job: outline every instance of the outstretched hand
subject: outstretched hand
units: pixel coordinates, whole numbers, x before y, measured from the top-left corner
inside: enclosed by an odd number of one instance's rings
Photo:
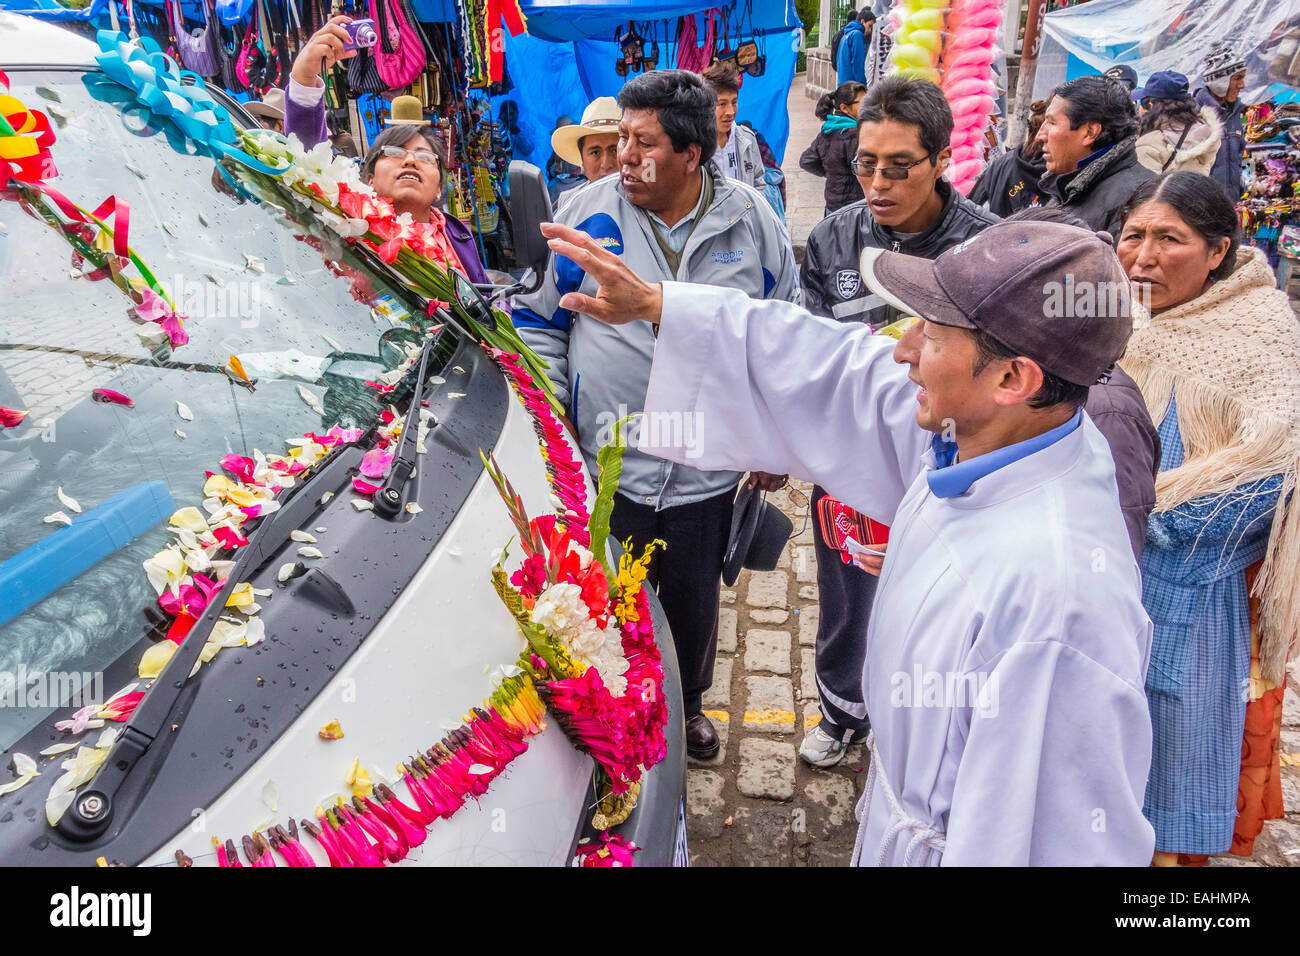
[[[609,324],[622,324],[636,320],[645,320],[658,323],[661,317],[663,301],[661,285],[648,283],[635,274],[620,257],[605,249],[588,234],[557,223],[542,223],[541,230],[554,254],[570,259],[597,282],[598,288],[595,297],[575,292],[565,294],[559,301],[560,307],[585,314]]]

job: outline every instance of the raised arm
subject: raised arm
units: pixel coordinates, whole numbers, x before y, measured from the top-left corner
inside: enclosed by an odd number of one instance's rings
[[[294,61],[286,94],[284,130],[286,134],[296,134],[308,149],[327,139],[324,98],[326,89],[322,75],[340,61],[355,56],[357,51],[342,49],[349,36],[342,27],[352,19],[344,15],[336,15],[326,22],[306,43]]]
[[[915,424],[916,387],[892,358],[894,341],[817,317],[786,302],[753,300],[734,290],[684,283],[648,284],[636,276],[618,258],[575,230],[552,224],[543,227],[556,254],[571,258],[600,284],[596,296],[568,293],[559,304],[615,325],[644,318],[660,325],[645,411],[665,422],[692,420],[702,439],[690,448],[643,443],[640,450],[707,470],[748,470],[791,475],[814,481],[852,507],[887,520],[922,467],[920,459],[930,437]],[[685,429],[642,428],[641,436],[684,434]]]

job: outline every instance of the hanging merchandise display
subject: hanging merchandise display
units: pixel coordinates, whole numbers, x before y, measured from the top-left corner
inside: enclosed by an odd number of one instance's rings
[[[1300,258],[1300,222],[1297,218],[1300,201],[1297,191],[1300,186],[1300,104],[1289,103],[1278,107],[1270,101],[1249,107],[1244,118],[1246,146],[1245,173],[1245,194],[1237,206],[1244,242],[1263,250],[1281,277],[1280,282],[1284,287],[1291,274],[1294,262]]]
[[[952,109],[955,126],[949,143],[953,151],[947,178],[960,193],[968,194],[983,167],[986,144],[984,134],[995,108],[997,93],[993,72],[1002,11],[997,0],[898,0],[890,11],[887,29],[893,41],[889,56],[892,74],[931,80],[940,85]]]

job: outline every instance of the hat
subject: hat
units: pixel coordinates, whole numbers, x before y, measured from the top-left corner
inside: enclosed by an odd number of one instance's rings
[[[994,224],[932,260],[872,248],[863,251],[860,272],[870,288],[896,308],[938,324],[984,331],[1007,347],[1035,361],[1043,370],[1074,384],[1092,386],[1122,356],[1133,327],[1130,284],[1107,235],[1053,222],[1015,221]]]
[[[616,133],[623,114],[615,98],[607,96],[595,99],[584,110],[581,123],[577,125],[562,126],[552,133],[551,141],[554,152],[564,160],[576,166],[582,165],[578,140],[593,133]]]
[[[1133,94],[1140,99],[1185,100],[1190,99],[1188,78],[1183,74],[1172,71],[1159,71],[1150,75],[1145,85]]]
[[[1230,77],[1246,69],[1244,59],[1234,53],[1232,49],[1223,41],[1219,41],[1213,44],[1203,64],[1202,75],[1207,82],[1217,79]]]
[[[767,500],[765,494],[745,482],[740,488],[734,502],[732,520],[722,571],[723,582],[729,587],[734,584],[742,567],[754,570],[775,570],[782,551],[792,532],[792,521]]]
[[[1131,92],[1138,84],[1138,76],[1134,68],[1126,64],[1121,64],[1112,67],[1105,71],[1102,75],[1107,78],[1119,81],[1125,84]]]
[[[260,101],[254,101],[244,104],[245,111],[253,115],[278,120],[284,120],[285,94],[283,90],[279,88],[271,87]]]
[[[422,104],[418,97],[411,95],[402,95],[394,98],[390,111],[390,118],[384,121],[385,125],[395,126],[399,125],[420,126],[426,126],[431,125],[430,121],[424,118]]]

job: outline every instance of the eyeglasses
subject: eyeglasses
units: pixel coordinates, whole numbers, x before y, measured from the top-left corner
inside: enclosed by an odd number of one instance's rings
[[[933,158],[937,154],[932,152],[910,164],[895,166],[883,166],[859,160],[853,160],[850,164],[856,175],[867,178],[873,178],[878,169],[886,180],[900,181],[907,179],[911,169]]]
[[[410,150],[392,145],[381,147],[381,154],[386,157],[404,160],[408,155],[412,155],[419,162],[436,164],[440,161],[434,152],[427,150]]]

